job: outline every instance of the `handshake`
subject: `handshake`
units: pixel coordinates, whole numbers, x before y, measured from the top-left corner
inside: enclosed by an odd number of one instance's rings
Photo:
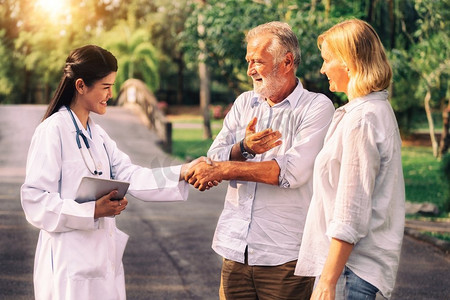
[[[231,150],[229,161],[213,161],[209,158],[205,157],[198,158],[188,164],[183,165],[180,176],[180,180],[184,180],[202,192],[218,185],[222,180],[234,180],[253,181],[271,184],[278,184],[278,180],[279,168],[277,163],[272,160],[258,163],[246,162],[247,159],[263,153],[282,144],[280,132],[268,128],[256,133],[256,129],[257,117],[254,117],[247,126],[244,139],[234,144]],[[250,152],[251,157],[247,156]]]
[[[208,190],[212,187],[217,186],[223,179],[222,169],[219,162],[213,162],[210,158],[204,157],[200,157],[187,164],[183,164],[181,171],[180,179],[185,181],[192,185],[197,189],[201,191]]]

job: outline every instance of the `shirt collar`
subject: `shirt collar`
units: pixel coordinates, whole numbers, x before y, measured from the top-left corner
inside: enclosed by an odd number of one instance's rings
[[[293,92],[286,97],[282,102],[278,103],[273,106],[283,105],[286,100],[290,105],[291,109],[294,109],[297,105],[298,102],[300,98],[303,93],[304,89],[299,79],[297,77],[296,82],[297,80],[297,85]],[[260,94],[256,93],[254,93],[254,95],[251,100],[251,107],[253,108],[258,105],[262,102],[265,102],[265,100]]]
[[[66,106],[61,106],[61,107],[58,112],[64,111],[63,115],[65,116],[65,119],[72,130],[72,132],[76,132],[76,129],[72,119],[67,110]],[[88,132],[82,125],[76,114],[72,111],[74,117],[80,130],[88,137],[89,136]],[[88,120],[88,124],[91,130],[91,133],[95,131],[95,125],[96,125],[92,118],[89,115]]]
[[[349,112],[358,106],[368,101],[379,100],[387,100],[388,98],[388,91],[386,90],[385,90],[377,92],[373,92],[367,95],[360,97],[354,99],[338,109],[343,110],[346,112]]]

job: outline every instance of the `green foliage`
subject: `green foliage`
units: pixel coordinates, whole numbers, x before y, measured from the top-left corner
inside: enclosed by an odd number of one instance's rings
[[[7,96],[12,92],[13,88],[13,82],[11,77],[9,73],[12,68],[12,63],[10,52],[4,42],[5,30],[0,30],[0,104],[3,99],[7,100],[6,96]]]
[[[232,0],[226,1],[214,0],[209,2],[204,6],[197,5],[192,13],[186,21],[186,30],[183,36],[183,46],[188,63],[188,67],[194,68],[199,54],[198,40],[201,39],[205,44],[207,54],[207,63],[214,76],[220,80],[225,80],[230,88],[237,94],[252,87],[246,74],[245,47],[244,37],[247,30],[267,21],[279,19],[280,13],[276,5],[268,5],[261,2],[257,2],[248,0]],[[198,36],[198,22],[200,15],[204,21],[202,23],[205,28],[204,36]]]
[[[317,44],[317,38],[320,34],[345,18],[340,11],[332,10],[330,17],[326,18],[323,12],[324,7],[319,6],[314,9],[318,12],[311,14],[310,12],[311,8],[309,2],[305,2],[295,6],[295,9],[289,10],[286,15],[289,23],[298,37],[301,50],[301,62],[296,74],[301,78],[307,89],[327,94],[332,99],[339,105],[346,100],[345,94],[337,94],[329,92],[329,85],[326,77],[319,72],[323,62]],[[349,9],[347,5],[343,5],[343,12]]]
[[[238,94],[245,90],[251,89],[251,82],[246,74],[247,66],[245,59],[246,47],[244,39],[247,31],[252,28],[263,23],[276,20],[288,23],[298,35],[300,47],[302,52],[302,62],[297,73],[310,90],[328,91],[328,84],[324,77],[320,75],[319,70],[322,63],[316,41],[319,34],[346,17],[354,16],[355,8],[346,1],[338,1],[336,8],[339,4],[340,9],[335,9],[330,17],[324,18],[324,8],[321,3],[313,5],[311,1],[275,1],[227,0],[229,1],[212,0],[204,6],[197,5],[192,13],[186,21],[186,31],[184,35],[184,45],[187,61],[195,64],[199,53],[198,40],[201,39],[205,42],[207,54],[207,64],[214,73],[213,78],[227,82],[228,87]],[[200,37],[197,32],[199,16],[205,28],[205,34]],[[326,91],[333,98],[340,97]],[[339,98],[338,103],[343,101]]]
[[[416,90],[416,95],[423,98],[423,96],[429,88],[430,90],[431,88],[433,97],[431,103],[432,107],[440,108],[442,99],[444,99],[448,89],[448,83],[450,72],[450,40],[447,32],[442,31],[434,34],[428,38],[423,40],[414,46],[411,51],[412,59],[411,64],[416,71],[421,77],[419,81],[420,84]]]
[[[403,133],[409,134],[416,126],[414,116],[419,107],[422,112],[423,110],[423,100],[415,96],[415,90],[411,90],[411,83],[420,81],[420,76],[416,71],[411,68],[411,63],[408,54],[405,50],[394,49],[387,53],[393,70],[393,76],[391,90],[391,104],[396,114],[399,125]]]
[[[339,106],[346,100],[345,95],[329,92],[327,79],[318,72],[322,63],[316,40],[318,35],[336,23],[349,18],[362,18],[374,26],[387,50],[394,69],[394,75],[391,93],[392,103],[404,132],[414,127],[413,113],[422,108],[425,92],[430,91],[432,108],[439,111],[449,99],[449,27],[450,9],[448,1],[423,0],[361,1],[340,0],[326,1],[296,0],[218,0],[199,1],[141,0],[101,1],[96,0],[68,1],[59,17],[51,17],[47,11],[37,8],[35,1],[21,0],[3,0],[0,9],[0,102],[36,102],[40,90],[48,100],[57,84],[65,58],[72,49],[89,43],[100,44],[113,52],[119,60],[118,89],[121,83],[130,77],[136,77],[145,81],[157,95],[159,89],[162,95],[177,94],[177,103],[187,102],[196,103],[198,85],[197,68],[200,40],[204,41],[207,53],[206,61],[211,72],[211,87],[213,96],[219,93],[223,98],[213,97],[213,102],[231,102],[235,95],[251,88],[251,82],[246,74],[245,47],[244,36],[249,29],[265,22],[276,20],[287,22],[297,34],[302,52],[302,61],[297,73],[307,89],[327,94]],[[198,23],[200,16],[205,29],[203,37],[198,35]]]
[[[159,86],[158,63],[158,54],[157,49],[151,44],[148,32],[143,29],[138,29],[134,30],[125,24],[119,24],[105,35],[105,48],[109,49],[118,59],[119,68],[114,88],[117,96],[122,84],[129,78],[135,78],[143,80],[152,91],[155,91]]]
[[[424,232],[425,234],[438,239],[450,242],[450,235],[449,233],[445,233],[429,232]]]

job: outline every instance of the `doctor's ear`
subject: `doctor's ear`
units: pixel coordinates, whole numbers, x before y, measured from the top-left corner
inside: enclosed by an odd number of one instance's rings
[[[80,78],[75,81],[75,87],[78,92],[78,93],[82,94],[84,93],[84,89],[86,86],[83,80],[83,79]]]

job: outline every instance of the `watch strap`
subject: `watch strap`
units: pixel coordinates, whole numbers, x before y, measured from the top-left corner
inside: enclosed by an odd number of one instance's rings
[[[244,144],[244,139],[242,139],[239,144],[240,144],[240,149],[242,156],[246,159],[251,159],[255,157],[255,155],[251,153],[250,153],[245,149]]]

